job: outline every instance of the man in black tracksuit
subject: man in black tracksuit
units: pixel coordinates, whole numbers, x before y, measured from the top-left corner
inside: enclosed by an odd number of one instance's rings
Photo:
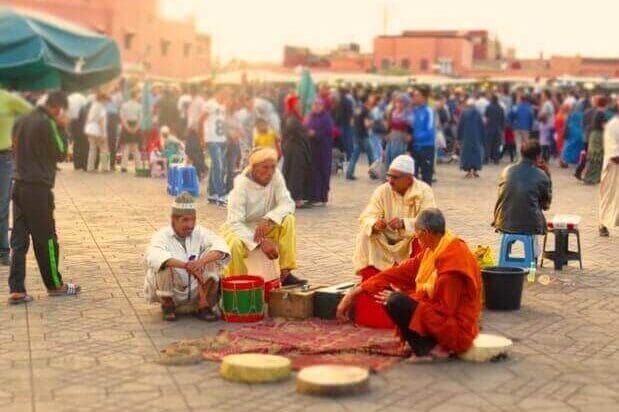
[[[26,256],[31,236],[37,262],[42,278],[50,296],[67,295],[74,295],[80,292],[79,286],[71,283],[64,283],[58,269],[59,251],[53,213],[54,207],[53,189],[56,172],[56,164],[65,158],[67,141],[64,133],[65,119],[63,112],[68,106],[66,95],[62,92],[54,92],[49,94],[45,105],[36,108],[28,114],[21,117],[13,127],[14,167],[14,180],[12,196],[13,208],[13,229],[11,235],[12,260],[9,279],[10,294],[9,303],[14,304],[31,301],[31,297],[26,294],[25,283]]]

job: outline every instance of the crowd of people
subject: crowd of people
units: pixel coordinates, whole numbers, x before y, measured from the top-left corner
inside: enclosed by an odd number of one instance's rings
[[[547,228],[543,212],[549,208],[553,195],[549,163],[554,156],[561,167],[575,166],[575,176],[588,184],[600,183],[600,236],[608,236],[608,229],[619,225],[619,119],[616,101],[608,95],[516,89],[512,95],[505,90],[433,90],[422,86],[405,91],[319,86],[314,100],[306,102],[290,88],[218,87],[206,89],[121,84],[111,91],[96,90],[90,96],[52,92],[41,98],[0,92],[0,152],[0,167],[11,171],[0,176],[2,263],[11,266],[9,280],[11,305],[31,301],[25,286],[26,255],[32,238],[38,265],[50,297],[80,294],[80,285],[64,281],[58,270],[58,244],[53,214],[54,206],[53,189],[58,163],[64,159],[71,145],[75,170],[110,172],[120,163],[120,172],[126,172],[131,157],[137,170],[184,160],[194,166],[201,179],[208,179],[208,202],[228,208],[221,236],[196,224],[196,200],[184,192],[172,202],[171,222],[154,235],[147,252],[146,298],[161,304],[164,320],[175,320],[177,306],[187,303],[197,304],[197,315],[203,320],[217,320],[220,276],[246,274],[245,258],[256,249],[268,260],[277,261],[281,272],[273,287],[305,284],[297,277],[295,209],[327,205],[332,174],[341,170],[347,180],[354,180],[360,154],[366,152],[371,177],[381,182],[361,215],[353,262],[361,282],[340,303],[337,316],[346,320],[353,310],[380,315],[367,318],[366,326],[394,326],[416,356],[442,357],[467,350],[478,331],[480,304],[480,271],[474,256],[463,241],[447,230],[444,215],[436,208],[433,190],[436,163],[459,160],[465,178],[478,178],[484,163],[498,163],[506,153],[518,163],[506,167],[501,176],[492,226],[502,233],[543,234]],[[13,213],[10,255],[6,234],[11,181]]]
[[[165,158],[167,163],[185,158],[194,165],[201,179],[208,177],[208,202],[225,206],[235,178],[247,165],[249,151],[256,146],[276,149],[286,183],[298,208],[322,206],[328,203],[331,175],[341,171],[348,180],[356,180],[357,164],[362,153],[366,153],[372,179],[384,180],[389,165],[398,155],[409,154],[415,161],[415,176],[431,186],[437,179],[435,164],[458,160],[466,178],[477,178],[485,163],[498,164],[507,154],[510,162],[518,161],[522,144],[532,138],[541,144],[543,161],[547,163],[555,158],[561,167],[575,167],[574,176],[585,184],[591,185],[601,183],[604,163],[605,142],[604,131],[617,112],[617,100],[606,94],[574,89],[565,91],[519,87],[511,90],[507,87],[466,90],[459,88],[435,90],[422,86],[404,90],[320,85],[312,102],[303,102],[290,87],[251,86],[219,87],[143,85],[139,87],[123,82],[109,93],[95,92],[87,97],[77,93],[69,96],[70,133],[75,168],[92,172],[97,167],[104,171],[114,170],[118,162],[126,173],[130,157],[134,159],[137,168],[148,168]],[[608,235],[607,224],[600,223],[600,235]]]

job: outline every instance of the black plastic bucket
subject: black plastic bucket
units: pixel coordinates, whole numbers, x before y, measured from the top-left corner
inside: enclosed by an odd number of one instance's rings
[[[486,267],[481,270],[483,281],[485,297],[485,305],[487,309],[494,310],[503,310],[507,311],[520,309],[524,279],[528,273],[527,269],[507,267]]]

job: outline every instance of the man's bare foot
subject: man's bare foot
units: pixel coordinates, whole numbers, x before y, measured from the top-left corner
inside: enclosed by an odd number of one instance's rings
[[[430,352],[430,356],[431,356],[436,359],[445,359],[449,358],[449,352],[443,348],[439,345],[436,345]]]
[[[425,356],[418,356],[413,353],[406,361],[406,362],[415,364],[422,363],[429,363],[433,361],[434,359],[433,357],[429,355]]]

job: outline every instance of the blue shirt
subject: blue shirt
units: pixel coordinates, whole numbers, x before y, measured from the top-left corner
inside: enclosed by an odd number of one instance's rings
[[[435,145],[435,123],[434,112],[426,103],[415,108],[413,112],[413,119],[412,123],[413,127],[413,148],[431,147]]]
[[[514,130],[526,130],[531,131],[533,127],[534,119],[534,115],[532,107],[528,102],[524,102],[517,105],[515,109],[512,113],[512,123]]]

